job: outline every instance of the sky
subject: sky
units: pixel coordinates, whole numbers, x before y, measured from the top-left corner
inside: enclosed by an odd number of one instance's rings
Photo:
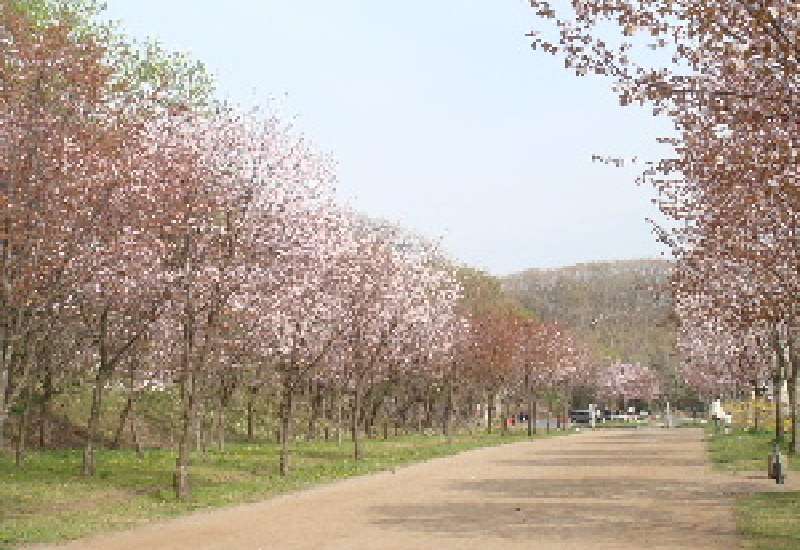
[[[343,200],[367,215],[392,221],[441,243],[454,260],[501,275],[533,267],[554,267],[588,261],[658,257],[665,251],[655,240],[646,218],[661,219],[652,201],[654,190],[634,184],[643,166],[616,168],[592,162],[592,154],[655,159],[664,152],[654,140],[668,134],[669,124],[640,108],[620,108],[608,81],[595,77],[577,77],[563,68],[563,61],[532,50],[526,33],[541,25],[526,0],[408,0],[401,2],[365,0],[107,0],[107,17],[120,21],[123,31],[136,38],[156,37],[165,47],[186,52],[205,63],[215,77],[220,96],[244,105],[260,104],[279,111],[320,148],[338,159],[338,192]]]

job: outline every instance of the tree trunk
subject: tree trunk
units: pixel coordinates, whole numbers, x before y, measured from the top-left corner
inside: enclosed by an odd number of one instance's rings
[[[315,438],[315,426],[318,413],[318,398],[319,392],[316,384],[312,381],[310,383],[308,400],[309,406],[309,413],[306,440],[312,442]]]
[[[178,447],[178,456],[176,462],[176,471],[174,475],[174,487],[177,499],[181,501],[187,501],[191,496],[190,484],[188,475],[190,463],[190,445],[191,433],[193,425],[195,391],[195,377],[193,372],[188,373],[188,389],[185,381],[181,384],[184,386],[183,391],[181,434]]]
[[[137,457],[141,459],[144,455],[138,435],[135,420],[135,415],[131,411],[130,421],[131,435]]]
[[[550,406],[548,406],[548,408],[546,420],[546,433],[549,434],[551,430],[551,422],[552,414]]]
[[[371,422],[368,413],[369,405],[362,407],[363,411],[362,418],[363,416],[364,433],[366,439],[372,439],[371,426]]]
[[[343,413],[343,402],[341,394],[341,390],[337,389],[336,405],[337,413],[336,425],[337,439],[337,445],[340,446],[342,445],[343,435],[342,425]]]
[[[784,364],[782,350],[776,350],[777,358],[777,367],[773,383],[774,383],[773,398],[775,405],[775,437],[777,442],[783,442],[785,438],[782,405],[784,373]]]
[[[84,451],[82,472],[83,476],[93,476],[96,470],[95,459],[95,447],[97,443],[102,402],[103,390],[111,375],[111,366],[109,362],[107,336],[108,310],[104,309],[100,316],[99,339],[99,353],[100,363],[93,390],[91,409],[88,425],[86,445]]]
[[[221,397],[219,405],[219,409],[217,421],[218,423],[217,427],[218,437],[218,451],[222,453],[225,451],[225,411],[227,398]]]
[[[27,419],[29,415],[28,410],[30,402],[30,391],[26,388],[22,391],[21,399],[23,408],[18,418],[18,431],[16,440],[15,457],[15,463],[17,467],[21,467],[24,459],[26,445]]]
[[[5,423],[8,415],[6,397],[8,386],[8,373],[5,356],[7,352],[3,348],[2,353],[4,357],[2,369],[0,372],[0,454],[5,450]],[[6,345],[4,341],[3,345]]]
[[[760,404],[757,392],[754,396],[754,410],[753,414],[754,418],[754,430],[756,433],[759,429],[759,422]]]
[[[361,451],[358,438],[358,418],[360,407],[360,400],[361,398],[359,385],[356,384],[354,393],[354,397],[352,407],[352,419],[351,421],[352,437],[354,448],[354,461],[358,462],[361,458]]]
[[[184,311],[181,365],[182,369],[180,388],[181,408],[181,428],[178,446],[178,456],[176,460],[176,469],[173,479],[173,484],[177,499],[181,501],[187,501],[191,496],[191,492],[189,476],[190,458],[190,444],[191,432],[196,414],[195,408],[196,392],[196,361],[192,357],[194,338],[194,313],[191,307],[191,297],[188,283],[184,283],[184,290],[187,298]],[[187,234],[186,239],[186,246],[188,251],[189,237]],[[190,265],[187,259],[187,273]]]
[[[203,448],[203,426],[205,414],[204,406],[202,401],[199,401],[196,405],[196,412],[193,418],[192,428],[194,432],[194,440],[195,452],[201,452]]]
[[[445,436],[450,437],[451,433],[454,414],[454,390],[452,382],[448,383],[446,408],[445,410],[443,431]]]
[[[39,430],[39,445],[40,449],[46,449],[49,431],[49,406],[53,395],[52,376],[49,366],[46,370],[43,382],[43,391],[39,414],[40,419]]]
[[[494,419],[494,415],[495,395],[493,391],[488,394],[487,419],[487,434],[492,434],[492,427]]]
[[[121,442],[121,438],[123,433],[133,406],[133,395],[129,394],[126,404],[121,413],[118,425],[111,447],[113,449],[119,449]]]
[[[281,407],[281,441],[280,464],[280,475],[285,476],[289,473],[290,465],[290,450],[289,446],[292,435],[291,430],[291,420],[293,409],[293,385],[290,381],[284,384],[284,390],[283,401]]]
[[[798,441],[797,411],[798,405],[798,397],[800,397],[798,393],[798,368],[800,364],[797,353],[792,353],[790,357],[791,363],[791,375],[790,402],[792,422],[792,431],[791,452],[796,455],[800,453],[800,441]]]
[[[528,436],[531,437],[536,434],[536,400],[531,393],[529,396],[528,407]]]
[[[12,348],[10,344],[10,335],[11,331],[10,324],[8,317],[2,318],[2,341],[0,341],[0,454],[5,450],[5,423],[8,416],[8,398],[10,378],[9,374],[11,367],[11,356]],[[7,253],[7,241],[0,241],[3,246],[3,253],[1,257],[5,265]],[[5,295],[6,287],[5,280],[0,281],[0,291]],[[6,271],[3,265],[0,265],[0,273],[5,279]],[[6,301],[5,296],[2,303],[5,312],[9,312],[8,308],[5,307]]]
[[[254,442],[254,403],[257,392],[257,388],[253,386],[249,388],[249,392],[247,406],[247,438],[248,442]]]
[[[508,398],[502,396],[500,406],[500,414],[502,426],[501,427],[501,435],[506,436],[509,432],[509,411],[510,407]]]

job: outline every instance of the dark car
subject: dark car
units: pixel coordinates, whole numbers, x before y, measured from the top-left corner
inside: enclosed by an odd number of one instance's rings
[[[573,410],[569,412],[570,420],[574,423],[582,423],[589,424],[591,421],[591,410]]]

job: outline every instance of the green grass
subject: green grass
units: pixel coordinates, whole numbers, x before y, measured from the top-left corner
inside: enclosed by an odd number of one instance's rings
[[[774,493],[768,492],[754,494],[737,499],[736,507],[737,529],[745,539],[748,548],[766,550],[800,549],[800,491]],[[732,472],[745,471],[759,471],[766,474],[767,456],[771,450],[775,431],[752,432],[735,428],[730,434],[714,433],[713,427],[708,427],[707,432],[711,457],[716,468]],[[786,454],[789,470],[800,471],[800,461],[793,456]],[[784,453],[788,453],[788,446],[784,443],[783,448]]]
[[[604,423],[602,422],[596,422],[595,428],[636,428],[640,426],[647,426],[647,420],[630,421],[618,420],[609,420]]]
[[[97,458],[97,474],[93,479],[80,476],[81,452],[77,450],[35,452],[29,455],[23,467],[18,469],[8,456],[0,456],[0,546],[4,549],[27,543],[52,542],[81,537],[98,532],[125,528],[151,519],[173,517],[193,510],[253,501],[316,484],[387,469],[405,464],[448,455],[474,448],[526,440],[527,436],[518,432],[504,436],[497,434],[456,435],[449,440],[442,436],[413,435],[362,441],[365,457],[358,465],[351,460],[352,443],[299,442],[294,445],[292,473],[285,478],[278,475],[279,447],[275,444],[230,444],[224,453],[213,451],[194,455],[191,469],[192,497],[191,502],[177,502],[170,490],[176,455],[169,450],[148,450],[140,460],[133,451],[99,451]]]
[[[737,526],[739,531],[746,539],[747,548],[762,550],[787,550],[800,548],[800,500],[800,492],[787,492],[785,493],[761,493],[739,499],[737,503]]]
[[[674,425],[674,427],[681,428],[704,428],[708,425],[707,421],[703,423],[703,419],[699,418],[676,418]]]
[[[765,431],[751,432],[746,430],[734,429],[727,435],[723,433],[715,433],[713,427],[707,427],[707,435],[712,461],[718,469],[733,471],[762,471],[766,472],[767,458],[772,449],[772,442],[774,438],[774,431]],[[790,470],[800,470],[800,460],[795,459],[794,455],[788,455],[788,445],[786,441],[782,447],[787,459]]]

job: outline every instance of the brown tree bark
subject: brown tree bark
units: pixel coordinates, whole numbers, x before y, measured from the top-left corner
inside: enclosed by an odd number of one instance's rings
[[[797,418],[798,398],[800,397],[798,385],[798,369],[800,366],[800,359],[793,345],[790,356],[791,366],[790,401],[792,423],[792,431],[791,452],[796,455],[800,453],[800,442],[798,439],[798,433]]]
[[[424,425],[425,429],[430,429],[433,427],[432,416],[432,403],[431,398],[428,392],[425,397],[424,404],[424,412],[425,416]]]
[[[341,394],[341,390],[337,389],[336,396],[336,421],[337,443],[338,447],[342,445],[343,435],[343,402]]]
[[[223,453],[225,450],[225,412],[227,399],[220,399],[218,414],[217,419],[217,429],[218,451]]]
[[[189,477],[191,432],[193,423],[195,394],[195,372],[189,372],[184,378],[182,382],[182,392],[183,396],[180,438],[178,448],[178,456],[176,460],[176,471],[174,475],[174,487],[178,500],[185,501],[191,497],[191,493]]]
[[[776,362],[777,366],[773,382],[774,385],[773,398],[775,405],[775,425],[776,441],[783,442],[785,438],[784,427],[784,420],[782,407],[783,385],[785,370],[783,351],[778,344],[775,351],[777,360]]]
[[[139,438],[136,427],[135,416],[132,411],[130,418],[130,425],[132,441],[134,445],[135,452],[137,453],[137,457],[141,459],[144,455]]]
[[[308,441],[313,441],[316,436],[316,425],[319,409],[319,390],[316,384],[312,380],[309,384],[309,397],[308,395],[309,412],[306,439]]]
[[[487,434],[492,434],[492,429],[494,412],[495,396],[494,392],[490,392],[488,396],[487,419]]]
[[[258,391],[256,386],[251,386],[248,391],[247,412],[247,438],[248,442],[254,442],[254,404],[256,396]]]
[[[176,460],[176,470],[174,474],[173,483],[177,499],[181,501],[187,501],[191,496],[191,492],[189,476],[191,431],[194,423],[195,412],[197,367],[196,359],[192,357],[194,345],[194,313],[192,306],[189,281],[184,281],[184,289],[186,300],[183,322],[182,349],[181,365],[182,369],[180,385],[181,411],[181,420],[180,437],[178,445],[178,456]],[[189,253],[190,238],[188,233],[185,238],[186,258],[186,273],[191,272],[191,265]]]
[[[52,373],[49,366],[49,364],[45,371],[43,382],[43,387],[42,398],[40,403],[39,416],[40,421],[39,428],[39,449],[45,449],[48,443],[49,427],[49,413],[50,405],[53,395]]]
[[[537,407],[536,400],[533,395],[534,394],[529,394],[528,409],[528,436],[531,437],[537,433],[536,421]]]
[[[509,432],[509,416],[510,402],[508,398],[504,396],[505,397],[501,397],[500,407],[501,429],[501,435],[506,436]]]
[[[3,361],[2,370],[0,370],[0,452],[4,451],[6,446],[5,441],[5,423],[8,415],[7,410],[7,402],[6,398],[8,386],[8,372],[5,356]],[[6,353],[5,348],[2,352],[4,357]],[[3,344],[5,347],[5,342]]]
[[[28,388],[22,390],[21,400],[22,402],[22,409],[18,417],[17,432],[15,451],[15,463],[17,467],[21,467],[23,463],[26,447],[27,421],[29,414],[28,410],[30,403],[30,392]]]
[[[87,437],[83,458],[82,475],[87,476],[93,476],[96,470],[95,461],[95,449],[99,433],[99,425],[104,387],[111,377],[111,366],[108,353],[108,309],[104,308],[101,314],[99,324],[99,355],[100,365],[95,380],[92,396],[92,401],[90,415],[88,422]]]
[[[292,435],[291,431],[292,425],[293,401],[294,387],[292,381],[287,381],[284,385],[283,398],[281,408],[281,441],[280,464],[280,475],[284,476],[288,475],[290,467],[290,450],[289,446]]]
[[[443,435],[450,437],[454,412],[454,390],[452,382],[448,382],[447,387],[447,400],[445,410],[443,426]]]
[[[117,429],[112,443],[110,447],[113,449],[119,449],[121,442],[121,437],[128,422],[129,416],[133,407],[133,395],[129,394],[126,404],[121,413],[120,416]]]
[[[759,428],[760,405],[760,401],[757,392],[754,397],[754,410],[753,414],[754,418],[754,431],[758,432]]]
[[[361,458],[361,451],[358,436],[358,417],[360,409],[361,391],[358,383],[356,383],[353,402],[352,405],[352,414],[351,425],[353,445],[353,453],[354,461],[358,462]]]

